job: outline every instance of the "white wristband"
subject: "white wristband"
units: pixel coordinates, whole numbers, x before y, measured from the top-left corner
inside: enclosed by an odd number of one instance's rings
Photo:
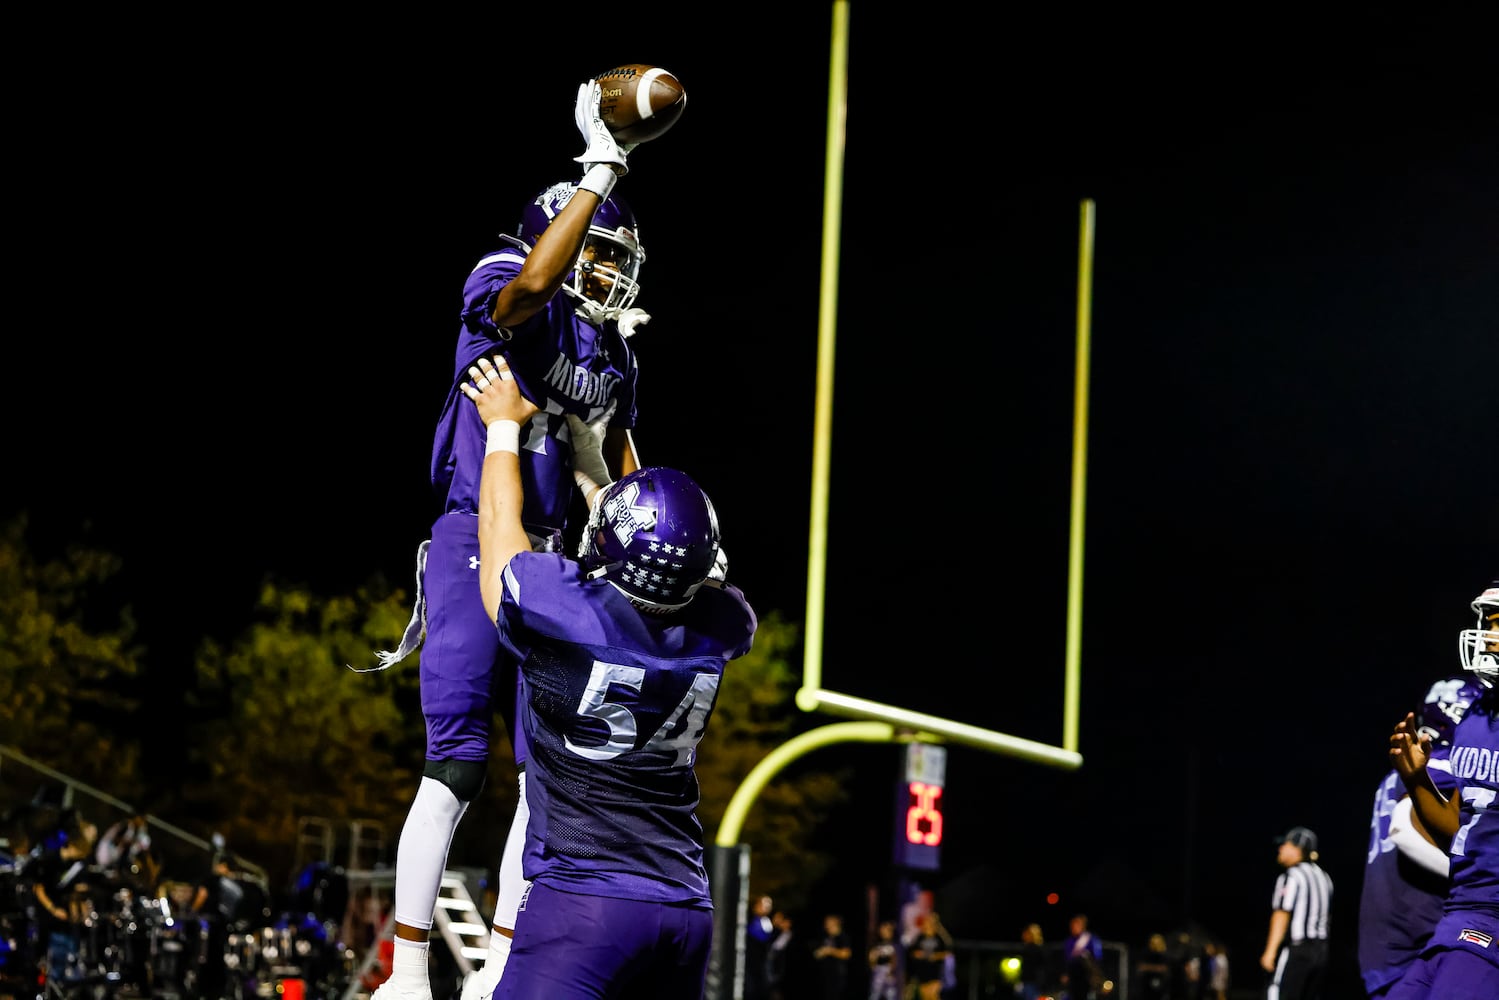
[[[587,472],[575,470],[574,475],[576,485],[590,510],[595,506],[602,497],[603,489],[611,483],[607,481],[603,483],[596,482]]]
[[[501,450],[518,455],[519,447],[519,425],[516,421],[508,420],[497,420],[487,426],[485,456]]]
[[[586,171],[578,185],[578,190],[586,190],[596,194],[601,201],[606,200],[609,196],[618,178],[611,166],[605,163],[596,163]]]

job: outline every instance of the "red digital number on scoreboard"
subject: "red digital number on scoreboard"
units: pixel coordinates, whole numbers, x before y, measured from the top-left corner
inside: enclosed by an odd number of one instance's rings
[[[943,809],[946,772],[946,749],[940,745],[912,743],[906,746],[900,771],[891,788],[893,801],[891,829],[894,864],[905,868],[930,871],[939,871],[941,850],[945,835]]]
[[[905,826],[907,841],[912,844],[935,847],[941,845],[943,835],[942,798],[943,786],[914,781],[908,783],[909,800]]]

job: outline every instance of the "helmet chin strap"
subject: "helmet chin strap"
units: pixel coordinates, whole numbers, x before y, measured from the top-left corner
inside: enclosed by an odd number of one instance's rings
[[[563,291],[577,301],[576,311],[585,321],[597,326],[608,320],[618,318],[619,309],[607,309],[601,304],[587,296],[571,285],[563,285]]]
[[[579,301],[577,312],[586,321],[596,326],[611,318],[611,310],[605,309],[603,305],[583,293],[580,288],[570,284],[565,284],[563,290]],[[590,260],[578,259],[576,267],[584,275],[592,275],[595,269],[594,263]]]
[[[585,321],[594,325],[598,325],[609,319],[614,318],[612,314],[618,311],[607,309],[595,301],[582,295],[574,293],[579,300],[577,312]]]
[[[579,302],[576,311],[585,321],[597,326],[608,320],[616,321],[622,336],[628,338],[634,334],[638,326],[650,321],[650,315],[641,309],[616,306],[607,306],[586,295],[574,284],[564,284],[563,291]],[[580,259],[577,266],[585,274],[592,274],[595,268],[594,262]]]
[[[608,320],[616,321],[621,336],[627,339],[637,333],[637,328],[650,320],[650,314],[639,308],[622,309],[615,307],[605,307],[594,300],[575,292],[570,288],[564,289],[575,296],[579,301],[576,311],[585,321],[597,326]]]

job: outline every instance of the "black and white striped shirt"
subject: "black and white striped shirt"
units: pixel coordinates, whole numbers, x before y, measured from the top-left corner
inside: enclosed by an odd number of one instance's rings
[[[1289,911],[1290,919],[1285,943],[1293,946],[1308,941],[1327,940],[1329,932],[1329,917],[1333,887],[1331,879],[1321,867],[1310,861],[1303,861],[1286,869],[1277,879],[1272,902],[1273,909]]]

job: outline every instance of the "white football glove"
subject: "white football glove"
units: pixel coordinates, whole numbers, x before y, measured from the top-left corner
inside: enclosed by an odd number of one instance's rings
[[[602,495],[603,488],[611,484],[612,480],[602,453],[602,446],[607,415],[591,426],[573,413],[565,415],[570,429],[573,454],[572,462],[575,482],[590,510]]]
[[[617,167],[616,174],[623,176],[628,172],[627,155],[637,144],[619,144],[610,132],[599,111],[601,88],[595,80],[590,80],[580,85],[575,105],[575,122],[587,146],[583,154],[573,158],[577,162],[583,164],[585,169],[599,163],[611,164]]]

